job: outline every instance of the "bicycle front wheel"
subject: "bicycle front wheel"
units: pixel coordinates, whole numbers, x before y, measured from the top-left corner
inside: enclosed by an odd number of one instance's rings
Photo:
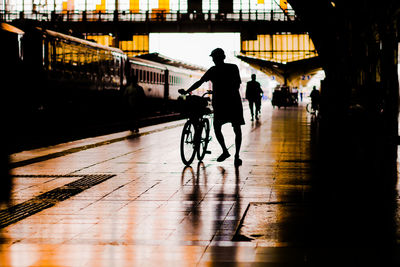
[[[207,151],[208,144],[210,140],[209,138],[210,132],[210,127],[209,120],[206,118],[204,118],[201,122],[201,131],[199,135],[200,140],[199,141],[199,146],[197,150],[197,156],[198,160],[202,160],[204,157]]]
[[[193,162],[195,155],[196,150],[195,147],[195,129],[194,125],[191,121],[187,121],[184,126],[182,132],[180,146],[180,153],[182,161],[185,165],[189,165]]]

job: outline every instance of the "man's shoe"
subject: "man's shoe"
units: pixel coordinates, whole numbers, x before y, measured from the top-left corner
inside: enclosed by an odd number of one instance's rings
[[[230,157],[230,154],[226,151],[222,153],[217,159],[218,162],[222,162],[223,161],[229,157]]]

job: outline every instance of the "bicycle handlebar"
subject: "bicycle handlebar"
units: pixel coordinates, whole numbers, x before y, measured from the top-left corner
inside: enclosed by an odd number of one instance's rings
[[[204,97],[205,95],[212,94],[213,91],[212,90],[208,90],[201,96]]]

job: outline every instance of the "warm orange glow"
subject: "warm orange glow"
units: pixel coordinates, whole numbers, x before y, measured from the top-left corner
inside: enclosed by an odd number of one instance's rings
[[[159,0],[159,8],[160,10],[164,10],[165,12],[169,12],[169,0]]]
[[[96,6],[96,11],[105,11],[106,9],[106,0],[101,0],[101,4],[97,5]]]
[[[129,4],[130,2],[130,4],[129,8],[130,12],[134,13],[138,13],[139,11],[139,0],[130,0]]]
[[[278,62],[289,62],[308,58],[317,56],[314,45],[308,34],[277,34],[275,35],[258,35],[256,40],[250,40],[242,41],[242,46],[241,51],[248,56],[252,56]]]
[[[119,48],[125,52],[128,56],[132,56],[149,52],[149,36],[147,35],[134,35],[131,41],[120,41],[119,44]]]
[[[65,11],[73,11],[74,9],[74,0],[65,0],[67,1],[63,1],[62,4],[62,10]]]
[[[92,36],[87,36],[87,40],[88,39],[92,40],[99,44],[101,44],[107,46],[112,46],[113,41],[113,37],[109,35],[96,35]]]
[[[258,0],[258,4],[264,4],[264,0]]]
[[[280,6],[282,10],[286,12],[288,8],[288,5],[287,0],[280,0]]]

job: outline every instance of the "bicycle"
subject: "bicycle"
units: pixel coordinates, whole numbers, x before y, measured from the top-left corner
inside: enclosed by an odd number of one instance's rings
[[[199,161],[203,160],[206,154],[210,154],[211,152],[206,150],[211,139],[210,136],[210,124],[209,119],[205,116],[209,116],[212,112],[207,106],[211,98],[205,96],[211,92],[209,90],[201,96],[191,95],[188,95],[184,101],[183,114],[188,118],[184,125],[182,131],[180,143],[180,153],[182,161],[187,166],[192,163],[196,155]],[[182,89],[178,91],[182,94]]]

